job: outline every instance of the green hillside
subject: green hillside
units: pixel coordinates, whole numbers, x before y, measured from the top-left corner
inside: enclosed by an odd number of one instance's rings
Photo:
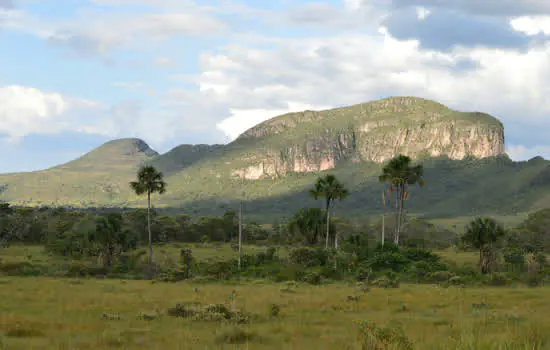
[[[334,173],[351,191],[349,198],[336,206],[337,216],[367,216],[381,214],[381,186],[376,179],[383,164],[367,161],[358,161],[356,154],[360,141],[352,131],[352,143],[342,145],[343,135],[348,131],[372,122],[384,124],[380,132],[415,126],[423,127],[437,119],[437,123],[451,122],[454,129],[462,125],[479,125],[490,128],[503,129],[502,124],[496,119],[484,113],[465,113],[452,110],[436,102],[415,98],[401,97],[319,112],[308,111],[275,117],[250,129],[229,145],[181,145],[160,156],[140,139],[124,139],[112,141],[71,162],[42,171],[0,175],[0,183],[4,189],[0,199],[19,205],[121,206],[129,207],[146,205],[143,197],[134,196],[127,183],[133,180],[139,164],[150,163],[165,173],[169,191],[164,195],[153,199],[157,207],[200,214],[220,213],[229,208],[236,208],[242,193],[246,193],[246,209],[249,216],[259,220],[276,217],[282,219],[301,207],[322,205],[308,199],[307,191],[318,176],[324,173]],[[505,155],[480,159],[451,160],[445,157],[433,158],[421,157],[425,170],[426,186],[422,189],[414,189],[407,207],[410,213],[435,219],[456,218],[480,214],[503,215],[521,215],[532,210],[550,206],[550,162],[539,157],[527,162],[513,162]],[[262,162],[273,156],[284,158],[289,149],[312,151],[311,159],[322,156],[331,147],[339,148],[342,155],[334,169],[323,172],[289,172],[283,176],[246,180],[235,176],[234,170]]]

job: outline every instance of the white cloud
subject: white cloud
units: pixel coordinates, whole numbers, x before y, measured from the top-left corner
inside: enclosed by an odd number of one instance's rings
[[[197,79],[203,91],[210,91],[210,100],[223,101],[229,105],[234,115],[217,125],[227,134],[233,137],[244,128],[287,109],[287,102],[317,106],[349,104],[367,101],[391,95],[410,95],[434,99],[459,110],[488,112],[505,122],[521,121],[525,127],[550,128],[550,85],[546,82],[550,81],[550,46],[542,45],[525,52],[517,50],[457,48],[447,53],[420,49],[418,41],[400,41],[393,38],[383,28],[378,35],[352,35],[328,37],[272,40],[268,39],[270,43],[278,42],[275,48],[262,50],[243,47],[233,47],[222,53],[206,55],[201,60],[203,73]],[[519,135],[519,130],[510,128],[507,135]],[[462,69],[463,62],[471,65],[471,69]]]
[[[320,105],[313,105],[289,102],[287,108],[281,109],[231,109],[231,116],[216,125],[221,130],[232,140],[236,139],[239,135],[253,126],[273,117],[287,113],[296,112],[300,112],[306,110],[319,110],[328,109],[334,106]]]
[[[527,160],[537,156],[541,156],[545,159],[550,159],[550,146],[542,146],[526,147],[522,145],[509,145],[506,149],[506,151],[512,160],[518,161]]]
[[[535,35],[540,34],[550,35],[550,16],[522,16],[510,20],[510,24],[513,29],[531,36]]]
[[[91,101],[70,98],[54,92],[43,92],[34,88],[19,86],[2,86],[0,90],[0,132],[5,133],[11,141],[16,141],[23,137],[32,133],[57,133],[63,131],[77,131],[100,134],[108,134],[108,129],[103,120],[89,119],[89,112],[97,111],[101,108],[99,104]]]

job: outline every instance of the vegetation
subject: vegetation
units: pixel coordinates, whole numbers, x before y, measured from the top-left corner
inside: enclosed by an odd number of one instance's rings
[[[494,259],[495,245],[505,234],[504,228],[491,218],[477,218],[468,225],[466,232],[462,237],[463,242],[470,245],[479,250],[479,264],[481,272],[485,274],[489,272],[490,264]]]
[[[325,248],[328,249],[329,243],[330,221],[330,216],[331,206],[335,200],[341,200],[346,198],[350,192],[338,181],[334,175],[329,174],[325,176],[318,178],[313,189],[310,190],[310,195],[316,200],[320,197],[325,197],[326,227],[326,233]],[[335,235],[335,246],[337,249],[337,235]]]
[[[521,223],[506,226],[485,215],[469,218],[463,233],[458,227],[442,227],[426,219],[428,210],[435,207],[422,197],[437,198],[443,211],[447,202],[473,201],[469,188],[476,188],[476,176],[500,163],[502,172],[530,179],[530,190],[545,186],[545,163],[517,164],[503,158],[457,162],[425,160],[424,164],[412,165],[409,157],[397,156],[379,169],[371,165],[349,163],[330,174],[315,178],[310,174],[291,174],[290,179],[272,179],[270,190],[294,183],[280,205],[293,212],[289,219],[281,216],[271,222],[265,216],[260,224],[250,212],[243,226],[233,207],[237,202],[227,202],[207,217],[191,211],[172,213],[151,206],[151,195],[167,191],[163,173],[144,161],[157,155],[136,140],[124,143],[124,155],[102,170],[117,168],[117,160],[140,166],[136,180],[124,189],[138,196],[147,195],[147,209],[109,208],[81,210],[57,207],[18,207],[3,203],[0,208],[0,299],[7,301],[0,306],[0,348],[172,348],[213,348],[243,344],[254,348],[425,349],[543,349],[550,346],[550,318],[540,311],[547,306],[545,285],[550,278],[550,269],[547,258],[550,248],[550,210],[546,209],[527,215]],[[231,181],[221,175],[215,186],[199,168],[211,171],[226,147],[207,147],[173,152],[196,151],[196,157],[173,168],[171,191],[162,200],[169,202],[186,191],[186,186],[173,186],[192,182],[190,175],[218,188]],[[382,223],[377,216],[337,217],[331,212],[336,199],[359,211],[370,206],[379,211],[370,195],[382,181],[394,199],[395,210],[386,220],[396,228],[393,242],[380,242]],[[428,185],[413,203],[424,210],[421,217],[405,213],[405,202],[425,180]],[[106,154],[100,150],[77,160],[69,167],[85,169],[89,160]],[[324,209],[302,207],[308,196],[325,199]],[[440,194],[458,184],[468,189],[451,198]],[[494,199],[516,184],[505,186],[494,178],[488,186],[501,189]],[[248,183],[247,192],[258,193],[263,180]],[[246,210],[261,210],[263,202],[255,198]],[[230,146],[246,150],[247,135]],[[351,175],[358,169],[366,169],[360,179]],[[184,177],[178,172],[179,168],[191,169]],[[479,169],[462,168],[456,164],[469,164]]]
[[[149,238],[149,242],[148,249],[149,247],[148,261],[149,267],[152,272],[152,239],[150,214],[151,206],[151,194],[156,193],[163,194],[166,190],[166,184],[163,180],[163,174],[157,171],[153,166],[147,165],[140,168],[137,175],[137,181],[130,182],[130,186],[137,195],[147,194],[147,223]]]
[[[394,237],[394,243],[398,245],[401,226],[403,220],[404,206],[405,201],[409,199],[409,186],[414,185],[424,186],[423,173],[423,166],[421,165],[411,166],[411,158],[403,155],[399,155],[391,160],[383,167],[383,172],[379,177],[379,181],[387,185],[387,191],[390,196],[394,191],[395,193],[396,223]]]

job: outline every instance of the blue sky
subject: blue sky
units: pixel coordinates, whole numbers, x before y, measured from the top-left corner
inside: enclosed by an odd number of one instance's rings
[[[41,169],[68,161],[113,138],[140,137],[161,153],[181,143],[225,143],[256,123],[289,111],[326,108],[362,102],[393,95],[412,95],[437,100],[456,109],[489,112],[505,123],[507,150],[513,159],[527,159],[537,155],[550,157],[550,142],[546,132],[550,125],[550,2],[543,0],[524,2],[505,0],[334,0],[330,1],[180,0],[0,0],[0,141],[3,151],[0,155],[0,172],[26,171]]]

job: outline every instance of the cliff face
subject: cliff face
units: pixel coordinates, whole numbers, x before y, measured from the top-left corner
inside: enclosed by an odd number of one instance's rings
[[[384,162],[399,154],[405,154],[414,159],[430,156],[446,156],[452,159],[463,159],[468,156],[482,158],[504,154],[504,130],[502,124],[496,119],[484,113],[465,113],[452,110],[436,102],[411,97],[397,97],[344,108],[318,112],[309,111],[284,115],[267,121],[243,133],[234,143],[254,141],[258,143],[260,151],[248,159],[248,166],[233,170],[232,174],[243,178],[252,179],[281,176],[289,172],[309,172],[326,170],[333,168],[342,161],[365,161]]]

